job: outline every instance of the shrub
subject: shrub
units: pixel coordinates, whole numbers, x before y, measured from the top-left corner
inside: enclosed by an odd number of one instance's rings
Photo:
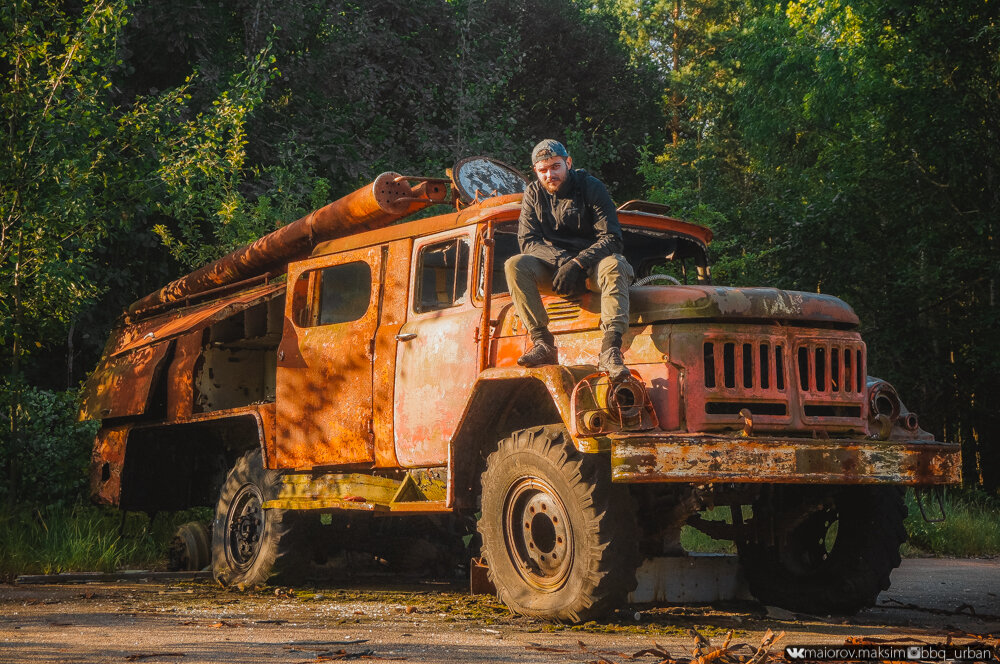
[[[22,389],[19,405],[10,384],[5,384],[0,392],[0,401],[5,414],[14,414],[18,421],[19,445],[13,445],[10,428],[6,425],[0,433],[0,454],[5,469],[13,460],[17,470],[15,503],[30,505],[72,505],[86,496],[90,455],[98,422],[77,422],[76,394],[72,391],[60,392],[29,387]],[[1,482],[0,487],[0,500],[8,500],[9,482]]]

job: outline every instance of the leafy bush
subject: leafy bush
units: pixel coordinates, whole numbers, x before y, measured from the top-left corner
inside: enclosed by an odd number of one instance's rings
[[[17,441],[13,440],[12,432],[5,428],[0,433],[0,455],[5,467],[14,462],[18,477],[16,502],[28,505],[72,505],[86,495],[89,460],[97,426],[97,422],[80,422],[76,420],[77,408],[75,392],[69,391],[60,392],[29,387],[22,389],[19,407],[10,384],[4,384],[0,393],[0,404],[6,413],[15,408],[18,427]],[[7,500],[10,486],[7,481],[0,484],[0,499]]]

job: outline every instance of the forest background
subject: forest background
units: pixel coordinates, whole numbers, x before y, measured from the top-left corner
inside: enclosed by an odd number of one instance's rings
[[[190,270],[371,181],[382,171],[439,176],[461,157],[484,153],[528,171],[529,148],[543,136],[564,140],[578,165],[604,179],[617,202],[642,197],[670,205],[675,215],[713,228],[714,280],[727,285],[767,285],[837,295],[856,308],[870,355],[869,373],[891,381],[937,439],[962,443],[965,483],[995,496],[1000,488],[1000,319],[996,300],[1000,263],[1000,25],[997,0],[807,0],[776,2],[749,0],[436,0],[325,2],[317,0],[7,0],[0,9],[0,402],[1,500],[10,505],[72,504],[83,499],[94,423],[77,423],[75,402],[82,379],[94,368],[110,327],[128,303]]]

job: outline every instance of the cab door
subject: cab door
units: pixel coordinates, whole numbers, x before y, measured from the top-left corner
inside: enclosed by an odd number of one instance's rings
[[[276,442],[278,467],[299,468],[372,462],[374,458],[373,429],[373,342],[378,324],[381,293],[382,250],[379,246],[299,262],[289,267],[284,330],[278,353],[276,399]]]
[[[400,465],[407,467],[445,465],[448,459],[448,445],[455,432],[478,374],[476,331],[482,320],[482,310],[474,306],[470,285],[473,230],[464,229],[421,239],[414,244],[411,272],[411,294],[407,309],[407,320],[396,335],[397,345],[394,415],[395,452]]]

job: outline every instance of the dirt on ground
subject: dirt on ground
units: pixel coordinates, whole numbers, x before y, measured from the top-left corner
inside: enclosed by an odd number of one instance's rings
[[[324,587],[260,589],[248,592],[226,591],[209,582],[112,582],[64,584],[0,585],[0,662],[78,663],[83,664],[134,662],[193,664],[197,663],[318,662],[344,660],[426,662],[568,662],[665,664],[690,661],[721,663],[784,661],[786,647],[898,644],[929,647],[945,643],[998,645],[1000,634],[1000,561],[922,559],[905,561],[893,575],[893,587],[881,595],[877,606],[849,618],[795,614],[747,601],[698,606],[628,606],[606,620],[574,626],[555,625],[512,615],[491,596],[469,594],[465,583],[412,579],[403,585],[394,577],[357,579]]]

